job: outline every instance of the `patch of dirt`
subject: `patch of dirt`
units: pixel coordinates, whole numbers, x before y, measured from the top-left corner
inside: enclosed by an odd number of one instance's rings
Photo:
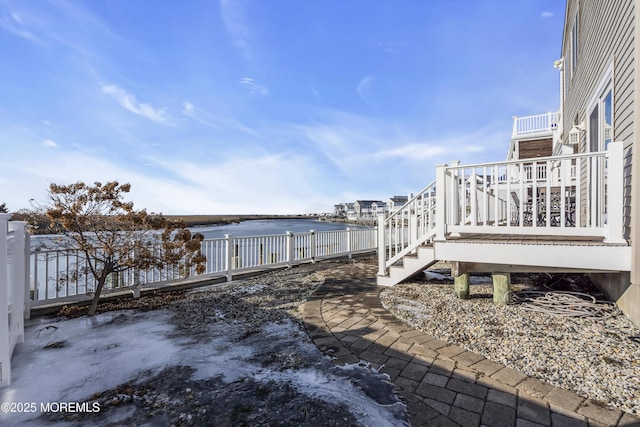
[[[300,393],[291,384],[274,382],[263,383],[247,378],[228,384],[218,377],[201,380],[192,380],[194,369],[188,366],[173,366],[146,380],[135,379],[116,388],[91,396],[90,400],[100,403],[101,426],[144,425],[203,426],[245,426],[270,425],[293,426],[357,426],[361,425],[346,405],[329,403]],[[96,414],[77,413],[73,414],[49,414],[43,417],[47,422],[65,421],[81,427],[95,420]]]
[[[96,313],[102,313],[119,310],[132,309],[142,311],[148,311],[157,309],[171,304],[184,298],[187,292],[183,289],[178,291],[158,291],[144,295],[139,298],[132,298],[128,297],[119,299],[114,301],[101,301],[97,307]],[[81,306],[74,305],[64,306],[56,315],[68,318],[75,318],[87,315],[89,307],[88,305]]]

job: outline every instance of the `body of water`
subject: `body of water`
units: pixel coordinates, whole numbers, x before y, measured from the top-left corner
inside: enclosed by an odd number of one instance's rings
[[[234,236],[262,236],[269,235],[284,234],[288,231],[296,233],[308,232],[312,230],[317,231],[325,231],[368,228],[364,226],[337,222],[322,221],[311,219],[276,219],[274,220],[250,220],[232,224],[216,226],[205,226],[191,227],[192,232],[198,232],[203,234],[206,239],[219,238],[223,238],[225,234],[230,234]]]
[[[249,220],[231,224],[223,225],[199,226],[189,228],[193,232],[198,232],[203,234],[206,239],[223,238],[225,234],[230,234],[237,237],[252,236],[262,236],[284,234],[288,231],[295,233],[309,232],[310,230],[321,231],[344,230],[348,228],[355,229],[372,228],[366,226],[354,224],[347,224],[340,222],[321,221],[313,219],[274,219],[270,220]],[[61,237],[58,235],[35,235],[31,237],[31,250],[44,245],[51,247],[53,237]]]

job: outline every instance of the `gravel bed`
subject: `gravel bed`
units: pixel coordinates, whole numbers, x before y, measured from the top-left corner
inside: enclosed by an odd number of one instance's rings
[[[381,300],[385,308],[397,317],[414,327],[442,339],[553,385],[574,391],[579,395],[609,404],[631,414],[640,415],[640,331],[617,310],[612,318],[602,319],[564,317],[526,310],[524,304],[501,306],[492,303],[492,285],[471,285],[471,300],[460,300],[453,295],[453,286],[446,279],[439,283],[415,282],[398,285],[381,293]],[[513,276],[513,291],[536,289],[527,276]],[[585,286],[572,286],[581,289]]]

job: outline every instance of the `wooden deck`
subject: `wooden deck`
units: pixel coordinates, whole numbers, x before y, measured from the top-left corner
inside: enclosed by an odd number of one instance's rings
[[[495,234],[470,233],[458,235],[451,234],[447,236],[447,241],[453,241],[457,243],[479,243],[502,244],[546,245],[579,246],[630,246],[627,244],[608,244],[604,242],[602,237],[579,236],[536,235]]]

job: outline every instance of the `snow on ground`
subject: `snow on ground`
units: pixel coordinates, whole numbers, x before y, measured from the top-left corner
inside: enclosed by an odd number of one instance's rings
[[[13,357],[12,384],[0,390],[0,402],[35,404],[35,411],[30,413],[0,413],[0,425],[39,425],[53,420],[41,418],[41,404],[67,402],[91,403],[93,395],[132,381],[139,383],[162,375],[163,369],[188,366],[194,369],[190,382],[215,378],[225,383],[232,383],[247,379],[263,384],[285,384],[303,394],[330,404],[345,405],[361,425],[390,426],[405,425],[406,414],[404,405],[398,402],[392,387],[382,374],[378,374],[364,366],[352,365],[339,369],[334,368],[309,340],[307,336],[293,320],[287,319],[262,324],[259,330],[241,342],[226,335],[224,322],[211,325],[211,339],[196,339],[181,331],[171,321],[173,314],[171,310],[163,309],[148,312],[122,311],[67,320],[49,319],[36,322],[25,329],[25,343],[18,345]],[[121,405],[115,409],[90,414],[88,420],[97,425],[117,425],[125,420],[129,423],[136,410],[134,405]],[[290,364],[279,359],[277,367],[269,357],[274,354],[285,354],[293,360]],[[86,425],[86,413],[81,422],[53,419],[56,425]],[[303,360],[305,363],[294,363],[293,359]]]
[[[25,341],[17,346],[12,359],[12,381],[10,386],[0,389],[0,402],[35,403],[38,409],[41,403],[56,402],[81,402],[99,391],[112,388],[124,382],[142,370],[158,371],[166,366],[178,362],[181,349],[180,343],[167,338],[173,326],[168,323],[171,313],[166,311],[157,311],[138,314],[128,311],[96,315],[92,318],[83,317],[69,320],[47,319],[25,328]],[[41,414],[39,410],[34,413],[0,413],[0,424],[11,424],[28,420]]]

